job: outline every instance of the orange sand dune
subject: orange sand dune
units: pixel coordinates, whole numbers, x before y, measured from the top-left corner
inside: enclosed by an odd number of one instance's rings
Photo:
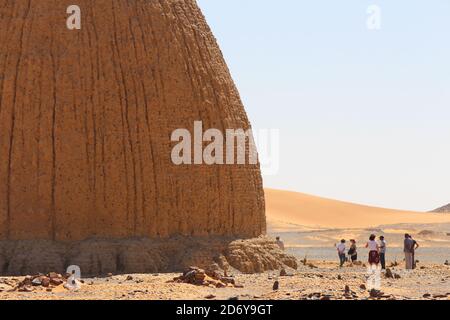
[[[288,228],[288,225],[294,225],[317,228],[365,228],[376,227],[381,225],[408,224],[419,224],[450,223],[450,215],[404,211],[373,207],[334,200],[293,192],[269,189],[265,189],[267,218],[269,226],[284,227]]]

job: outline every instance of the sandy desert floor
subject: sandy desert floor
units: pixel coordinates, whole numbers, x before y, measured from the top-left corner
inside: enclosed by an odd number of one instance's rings
[[[173,283],[169,281],[180,274],[148,274],[120,275],[103,278],[84,279],[81,289],[75,292],[69,291],[61,286],[54,288],[49,292],[44,288],[38,287],[32,292],[23,292],[11,291],[21,278],[0,278],[0,299],[61,299],[68,300],[105,299],[148,300],[169,299],[173,300],[192,299],[200,300],[215,299],[225,300],[229,299],[250,300],[280,299],[285,300],[311,300],[330,299],[334,300],[349,299],[380,299],[384,300],[423,299],[450,300],[450,267],[442,265],[420,265],[417,270],[408,272],[400,266],[391,268],[394,275],[399,275],[400,279],[387,279],[382,275],[381,285],[382,297],[370,298],[369,292],[365,289],[367,270],[362,266],[347,266],[343,268],[336,267],[336,263],[311,261],[315,268],[302,264],[298,270],[287,276],[279,276],[279,271],[253,275],[234,274],[236,282],[243,286],[242,288],[213,288],[180,283]],[[279,281],[279,290],[273,290],[274,281]]]
[[[49,290],[42,287],[36,287],[30,292],[19,292],[14,289],[23,277],[0,278],[0,299],[135,299],[139,300],[176,299],[236,299],[247,300],[280,299],[296,300],[303,299],[366,299],[371,298],[367,289],[367,268],[363,265],[338,267],[336,253],[333,245],[341,238],[356,238],[360,247],[364,242],[370,233],[383,234],[388,240],[388,264],[394,260],[400,264],[390,268],[396,278],[388,278],[381,274],[381,296],[373,299],[450,299],[450,266],[444,264],[445,260],[450,260],[450,215],[400,211],[364,206],[284,191],[266,190],[267,211],[269,236],[280,235],[284,240],[288,251],[296,256],[299,261],[307,257],[307,264],[299,263],[298,271],[288,270],[288,276],[280,276],[279,270],[262,274],[246,275],[235,272],[234,276],[236,283],[243,287],[214,288],[181,283],[172,283],[172,279],[181,274],[150,274],[114,275],[109,277],[83,279],[84,283],[79,291],[75,292],[64,289],[62,285]],[[420,261],[416,270],[407,272],[402,265],[402,239],[405,232],[412,233],[421,244],[421,248],[417,254]],[[361,262],[367,260],[367,252],[363,249],[359,249]],[[273,290],[274,282],[279,281],[279,290]]]

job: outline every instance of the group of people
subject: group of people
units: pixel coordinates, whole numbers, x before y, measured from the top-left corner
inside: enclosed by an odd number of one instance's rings
[[[386,269],[386,258],[385,260],[387,245],[384,236],[380,236],[378,243],[376,240],[376,235],[372,234],[369,239],[365,246],[369,251],[369,263],[377,265],[381,263],[382,269]],[[343,267],[346,261],[356,262],[358,258],[358,254],[357,249],[356,240],[352,239],[350,241],[350,247],[347,252],[346,244],[346,240],[342,239],[340,243],[336,247],[339,257],[340,267]]]
[[[368,260],[369,264],[378,266],[380,263],[382,271],[386,269],[386,256],[387,244],[384,236],[379,236],[379,241],[376,240],[377,236],[373,233],[369,238],[364,247],[368,249]],[[358,254],[356,240],[351,238],[350,242],[350,246],[347,251],[346,240],[342,239],[340,243],[335,245],[339,258],[340,267],[344,266],[345,262],[350,261],[353,263],[358,260]],[[419,248],[418,242],[412,238],[411,234],[405,234],[404,244],[405,264],[407,270],[416,269],[415,251]],[[276,237],[276,243],[284,252],[285,248],[284,242],[278,237]]]
[[[387,244],[384,236],[380,236],[378,241],[376,240],[377,236],[373,234],[369,237],[369,241],[364,245],[368,250],[368,260],[369,264],[378,266],[380,263],[382,269],[386,270],[386,256]],[[335,245],[339,256],[340,268],[344,265],[346,261],[357,262],[358,255],[357,251],[356,240],[352,239],[350,241],[350,247],[347,251],[345,238],[337,245]],[[415,251],[419,248],[418,242],[412,238],[411,234],[405,234],[404,246],[405,262],[406,269],[415,269],[416,267]]]

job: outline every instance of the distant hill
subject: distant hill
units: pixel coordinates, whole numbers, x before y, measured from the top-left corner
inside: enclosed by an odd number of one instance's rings
[[[289,225],[293,225],[316,228],[316,227],[327,228],[371,228],[381,225],[404,224],[404,223],[417,224],[450,223],[450,215],[421,212],[415,212],[386,209],[351,203],[328,199],[300,193],[279,190],[265,189],[266,205],[266,211],[268,223],[273,227],[281,227]]]
[[[437,213],[450,213],[450,204],[448,204],[444,206],[439,208],[432,211],[430,212]]]

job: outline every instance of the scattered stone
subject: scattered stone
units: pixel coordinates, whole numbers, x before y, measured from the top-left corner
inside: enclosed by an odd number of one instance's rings
[[[205,271],[207,275],[213,278],[219,278],[223,276],[227,277],[228,276],[225,271],[221,269],[217,263],[212,263],[208,268],[207,267]]]
[[[212,294],[208,295],[205,297],[205,298],[209,300],[216,298],[216,296]]]
[[[4,284],[11,287],[15,287],[17,282],[20,280],[16,279],[0,279],[0,284]]]
[[[113,278],[113,274],[111,273],[107,273],[107,277],[111,278],[112,276]]]
[[[450,266],[450,264],[449,260],[446,260],[444,264],[444,265],[449,266]]]
[[[370,297],[375,298],[379,298],[383,297],[384,293],[383,294],[380,290],[372,289],[370,291]]]
[[[360,287],[361,290],[367,290],[367,288],[365,284],[361,284]]]
[[[48,289],[45,291],[52,291],[51,289],[64,283],[66,279],[62,275],[54,272],[51,272],[46,275],[40,274],[30,276],[32,275],[27,275],[22,281],[16,280],[19,282],[17,286],[15,284],[10,286],[16,287],[12,290],[16,290],[20,292],[30,292],[34,290],[33,287],[42,287]]]
[[[29,286],[21,286],[23,287],[19,287],[18,290],[20,292],[32,292],[33,290],[33,288]]]
[[[337,279],[340,280],[342,280],[342,276],[340,275],[338,275]]]
[[[134,278],[130,275],[128,275],[126,279],[126,281],[132,281],[133,279]]]
[[[24,280],[19,284],[24,286],[31,285],[32,283],[32,279],[33,281],[34,277],[27,275],[24,279]]]
[[[50,284],[54,286],[58,286],[63,284],[64,282],[65,281],[61,278],[51,278],[50,280]]]
[[[47,288],[48,287],[50,286],[50,278],[49,278],[45,276],[41,277],[41,284],[42,286]]]
[[[232,277],[219,277],[216,279],[219,279],[226,284],[230,284],[235,285],[235,279]]]
[[[231,297],[227,300],[234,301],[239,300],[239,297],[238,296],[234,296],[232,297]]]
[[[288,275],[286,271],[286,269],[282,268],[280,272],[280,276],[287,276]]]
[[[399,274],[395,273],[394,276],[395,279],[401,279],[401,276]]]
[[[394,276],[390,268],[387,268],[385,273],[385,277],[388,278],[394,278]]]
[[[217,272],[221,270],[221,269],[218,263],[212,263],[212,265],[211,263],[207,269],[207,271],[212,271]]]
[[[275,281],[273,285],[273,289],[274,291],[279,290],[279,281]]]
[[[423,298],[430,298],[431,296],[431,294],[427,293],[423,295]]]
[[[317,300],[321,299],[322,295],[322,293],[318,292],[314,293],[311,293],[306,296],[310,299]]]
[[[215,273],[213,278],[207,274],[205,270],[197,267],[190,267],[180,276],[173,279],[173,282],[180,283],[186,283],[195,285],[199,286],[203,286],[219,288],[232,287],[236,287],[235,283],[235,279],[232,277],[222,277],[219,273]]]
[[[350,294],[351,292],[350,287],[347,285],[346,285],[344,290],[345,292],[345,294]]]
[[[137,293],[139,293],[144,294],[148,292],[141,290],[135,290],[132,292]]]
[[[40,278],[38,277],[34,278],[32,281],[32,285],[35,286],[40,286],[42,283]]]
[[[390,266],[391,268],[394,267],[398,266],[400,264],[396,261],[392,262],[391,262]]]
[[[51,279],[58,278],[62,278],[62,275],[55,272],[49,272],[47,276]]]

